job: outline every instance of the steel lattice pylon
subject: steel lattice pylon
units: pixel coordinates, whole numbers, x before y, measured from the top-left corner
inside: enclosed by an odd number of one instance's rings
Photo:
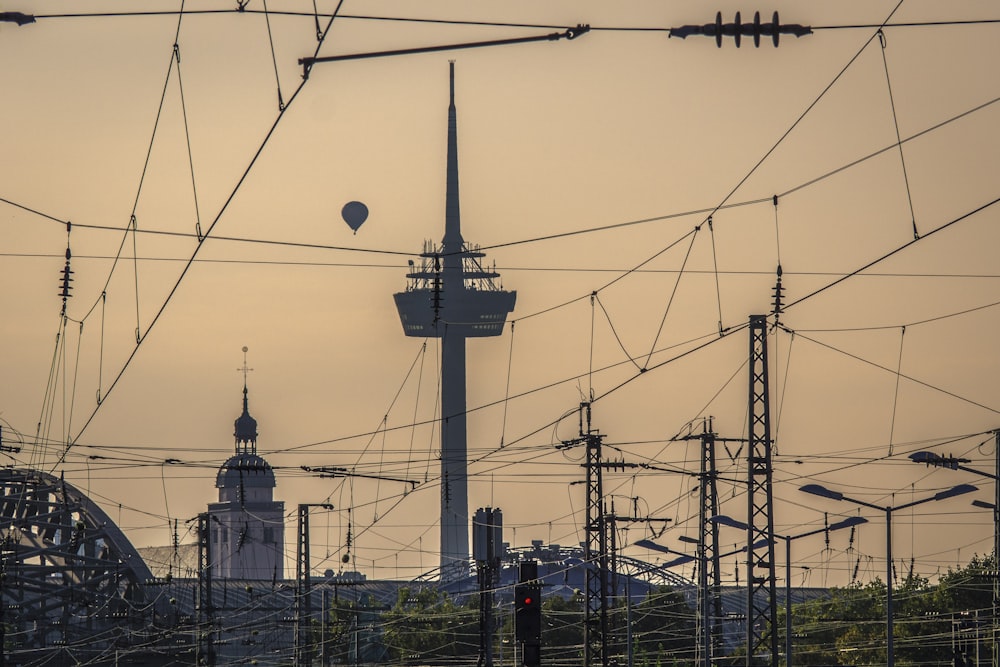
[[[199,630],[196,648],[196,664],[215,665],[216,661],[214,634],[215,621],[214,616],[215,609],[212,593],[212,568],[214,559],[211,546],[210,531],[210,515],[206,513],[200,513],[197,518],[198,574],[198,585],[196,591],[196,611]]]
[[[699,664],[710,667],[715,647],[719,620],[722,614],[721,595],[721,585],[718,525],[711,519],[719,514],[715,450],[716,438],[710,419],[705,423],[701,437],[701,453],[699,495],[699,524],[701,528],[698,546],[698,612]]]
[[[767,316],[753,315],[749,321],[750,340],[748,469],[747,604],[746,667],[761,663],[762,651],[767,653],[767,664],[776,667],[778,660],[777,613],[776,609],[774,537],[772,507],[772,468],[767,349]],[[754,549],[760,543],[762,548]]]
[[[297,512],[297,522],[298,532],[296,554],[296,590],[294,640],[294,659],[293,664],[297,667],[304,667],[311,664],[311,654],[308,641],[308,629],[312,611],[311,606],[311,590],[309,536],[309,504],[299,504]]]
[[[153,577],[139,554],[112,520],[84,494],[62,479],[40,471],[8,468],[0,471],[0,566],[3,572],[2,589],[3,620],[9,645],[17,653],[28,656],[33,651],[50,647],[84,645],[94,652],[115,645],[128,628],[141,626],[146,620],[143,615],[145,601],[141,586]]]
[[[608,583],[609,547],[608,524],[603,504],[602,461],[602,435],[591,429],[591,407],[588,402],[580,405],[580,437],[574,441],[564,442],[565,447],[583,443],[586,448],[585,469],[586,473],[587,501],[584,553],[586,582],[586,597],[584,631],[584,667],[596,666],[607,667],[609,654],[608,647]]]
[[[605,667],[608,663],[607,637],[608,631],[607,604],[608,580],[608,538],[605,518],[602,505],[603,493],[601,459],[601,447],[603,436],[588,431],[586,435],[586,470],[588,494],[585,559],[586,563],[587,600],[585,626],[585,667],[591,667],[596,664]]]

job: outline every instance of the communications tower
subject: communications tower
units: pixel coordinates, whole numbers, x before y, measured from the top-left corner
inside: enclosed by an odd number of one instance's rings
[[[442,580],[451,580],[465,575],[469,558],[469,509],[467,483],[466,364],[466,339],[501,335],[507,316],[514,308],[516,292],[503,290],[495,281],[501,276],[494,270],[484,270],[480,260],[486,256],[478,248],[467,245],[462,237],[460,219],[454,65],[450,64],[450,101],[448,109],[445,233],[440,247],[426,241],[419,266],[411,261],[407,289],[394,295],[405,336],[441,338],[441,466],[440,571]]]

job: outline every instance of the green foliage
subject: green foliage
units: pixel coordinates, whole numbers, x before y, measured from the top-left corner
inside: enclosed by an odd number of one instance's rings
[[[351,640],[354,634],[355,620],[358,610],[357,602],[343,600],[338,597],[331,601],[328,615],[329,621],[325,636],[325,648],[332,664],[346,664],[350,662]]]
[[[665,666],[693,662],[695,654],[695,611],[687,602],[683,595],[669,587],[659,587],[632,609],[633,650],[636,657],[634,663],[639,667],[653,667],[658,664]],[[624,627],[624,617],[620,624]]]
[[[566,600],[556,595],[543,600],[542,609],[542,664],[582,664],[583,659],[584,631],[584,596],[578,593]]]
[[[440,592],[433,587],[424,587],[419,589],[401,588],[394,606],[382,615],[383,639],[391,662],[404,665],[411,664],[417,665],[438,664],[461,661],[466,662],[469,656],[477,656],[479,647],[479,620],[478,607],[473,597],[467,606],[459,606],[445,592]]]
[[[988,619],[992,603],[992,582],[983,572],[993,568],[993,559],[976,556],[966,567],[948,571],[934,586],[925,578],[911,575],[894,585],[894,656],[896,665],[952,665],[954,631],[962,621],[972,628],[978,616],[985,623]],[[886,585],[877,578],[874,582],[831,589],[829,596],[793,606],[793,665],[886,665]],[[989,652],[988,633],[984,632],[981,651]]]

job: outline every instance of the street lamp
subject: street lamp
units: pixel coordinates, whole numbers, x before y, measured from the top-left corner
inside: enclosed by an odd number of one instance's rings
[[[967,484],[959,485],[939,492],[931,496],[894,507],[890,506],[881,506],[845,496],[843,493],[831,490],[817,484],[808,484],[801,487],[801,491],[834,500],[841,501],[847,501],[855,504],[884,512],[886,517],[886,617],[887,667],[894,667],[894,621],[893,598],[892,555],[892,511],[904,509],[932,501],[938,501],[975,491],[977,487]]]
[[[995,452],[995,470],[993,474],[980,470],[962,465],[970,460],[949,456],[945,457],[929,451],[923,451],[910,454],[909,458],[916,463],[920,463],[970,472],[994,480],[994,503],[987,503],[976,500],[973,505],[979,507],[993,510],[994,526],[994,570],[1000,571],[1000,429],[994,432]],[[994,574],[993,579],[993,596],[992,603],[993,609],[992,630],[993,646],[991,654],[992,660],[992,667],[1000,667],[1000,644],[998,644],[998,632],[997,623],[1000,604],[1000,579]]]
[[[785,563],[786,567],[785,586],[785,639],[786,667],[791,667],[792,663],[791,578],[791,542],[797,539],[827,532],[839,530],[867,523],[867,519],[858,516],[848,518],[825,527],[792,536],[774,534],[774,537],[785,540]],[[742,530],[747,530],[749,525],[724,515],[718,515],[709,519],[716,524],[729,526]]]

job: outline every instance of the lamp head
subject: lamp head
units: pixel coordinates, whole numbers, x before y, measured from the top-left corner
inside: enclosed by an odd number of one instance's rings
[[[667,562],[662,563],[662,567],[668,568],[689,563],[696,559],[691,556],[681,556],[677,558]]]
[[[978,490],[976,486],[969,484],[962,484],[940,492],[934,495],[934,500],[941,500],[953,497]]]
[[[723,525],[743,530],[748,530],[748,524],[724,515],[711,516],[709,520],[718,525]]]
[[[668,548],[647,539],[643,539],[634,543],[635,546],[665,553],[674,554],[674,552]]]
[[[827,498],[839,501],[844,499],[843,493],[833,491],[817,484],[808,484],[800,487],[800,491]]]
[[[860,516],[853,516],[830,525],[827,529],[831,531],[838,530],[866,523],[869,521],[865,518]]]

